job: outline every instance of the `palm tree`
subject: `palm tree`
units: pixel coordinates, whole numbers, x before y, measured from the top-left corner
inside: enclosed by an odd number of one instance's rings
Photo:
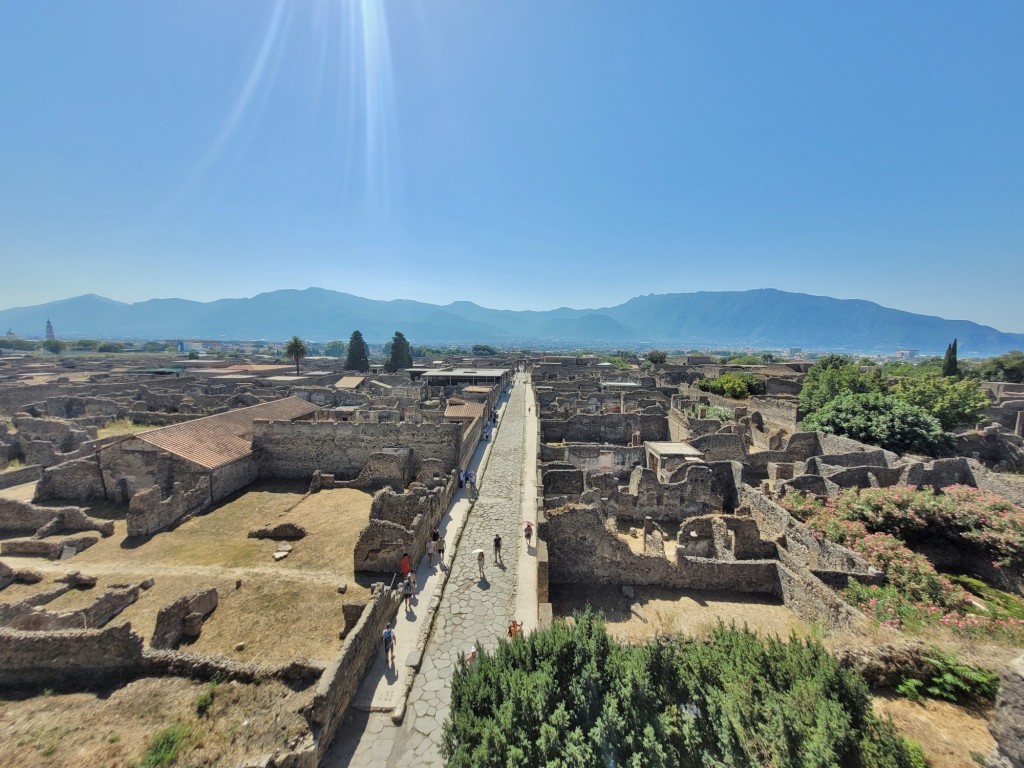
[[[293,336],[286,345],[284,351],[286,356],[294,361],[296,365],[296,375],[299,376],[299,363],[307,355],[307,348],[299,336]]]

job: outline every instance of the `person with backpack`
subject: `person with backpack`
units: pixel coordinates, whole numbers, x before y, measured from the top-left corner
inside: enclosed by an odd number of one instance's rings
[[[394,666],[394,649],[396,637],[394,629],[389,625],[383,630],[383,640],[386,665]]]

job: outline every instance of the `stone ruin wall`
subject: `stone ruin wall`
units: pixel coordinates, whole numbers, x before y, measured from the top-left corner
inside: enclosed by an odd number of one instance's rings
[[[408,552],[412,562],[419,562],[425,553],[427,541],[433,528],[437,526],[455,495],[457,488],[456,477],[454,473],[446,477],[443,484],[432,487],[414,484],[399,494],[387,488],[378,491],[372,502],[369,522],[360,534],[353,551],[355,571],[369,571],[395,574],[399,572],[402,554]]]
[[[170,494],[165,497],[161,488],[155,485],[148,489],[138,491],[130,499],[127,517],[127,537],[139,537],[148,536],[176,525],[203,510],[211,504],[211,493],[209,476],[200,476],[192,487],[185,488],[182,483],[175,483]]]
[[[38,632],[0,628],[0,690],[49,687],[64,690],[76,690],[89,685],[106,686],[135,677],[142,664],[142,638],[132,632],[129,624],[101,629],[84,629]]]
[[[312,701],[302,712],[313,732],[314,743],[311,766],[318,765],[325,755],[358,689],[364,674],[379,651],[383,630],[396,616],[400,602],[398,596],[387,589],[378,588],[362,613],[355,627],[347,636],[337,657],[329,664],[317,684]],[[408,669],[405,674],[414,674],[414,670]]]
[[[31,503],[7,498],[0,498],[0,533],[11,534],[36,534],[41,536],[84,531],[98,531],[104,536],[111,536],[114,531],[114,522],[89,517],[81,507],[40,507]]]
[[[667,421],[664,413],[654,414],[575,414],[564,420],[541,417],[541,440],[546,443],[579,443],[596,444],[607,443],[625,446],[630,443],[635,432],[640,431],[640,441],[664,441],[668,439]]]
[[[685,545],[678,546],[676,564],[664,556],[633,553],[627,544],[606,527],[605,515],[594,507],[566,507],[552,514],[542,523],[540,533],[549,548],[548,579],[553,583],[595,583],[617,585],[648,585],[680,589],[730,590],[778,597],[802,619],[821,622],[830,629],[842,628],[863,619],[813,574],[813,567],[846,566],[845,574],[875,580],[858,555],[833,545],[796,547],[798,535],[783,536],[778,559],[712,559],[685,555]],[[761,530],[756,543],[751,538],[753,528],[736,520],[723,519],[720,526],[732,534],[732,538],[723,537],[733,547],[739,535],[740,555],[770,554],[771,534]],[[694,519],[694,525],[707,527],[710,537],[714,521]],[[766,499],[778,512],[789,514]],[[819,544],[807,530],[806,537]]]
[[[413,471],[418,472],[420,460],[427,457],[442,459],[447,472],[460,465],[463,450],[462,424],[449,424],[424,426],[405,424],[362,425],[343,422],[307,422],[255,421],[253,427],[253,447],[259,458],[261,476],[288,479],[309,479],[317,469],[341,479],[355,479],[373,454],[397,447],[411,448],[414,453]]]

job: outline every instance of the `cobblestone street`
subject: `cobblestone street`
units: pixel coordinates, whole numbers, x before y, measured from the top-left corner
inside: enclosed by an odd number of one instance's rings
[[[518,576],[519,549],[524,545],[521,526],[526,410],[533,397],[529,384],[517,380],[501,417],[487,464],[479,479],[479,496],[465,523],[422,662],[411,689],[403,723],[395,727],[389,713],[350,713],[325,764],[331,766],[384,766],[398,768],[444,765],[439,751],[443,723],[449,712],[450,681],[460,658],[476,645],[491,651],[506,634],[509,623],[514,617]],[[495,535],[502,537],[502,560],[496,563],[492,552]],[[482,579],[478,566],[476,550],[485,551],[485,565]]]

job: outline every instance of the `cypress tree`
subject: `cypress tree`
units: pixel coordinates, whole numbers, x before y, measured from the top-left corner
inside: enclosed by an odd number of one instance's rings
[[[409,343],[402,332],[396,331],[391,342],[390,358],[386,366],[386,370],[390,372],[395,372],[412,366],[412,361]]]
[[[349,341],[345,367],[346,369],[359,371],[364,373],[369,371],[368,347],[360,331],[356,329],[352,334]]]
[[[957,377],[959,374],[958,370],[957,349],[957,340],[955,337],[951,344],[948,345],[943,362],[942,369],[942,377]]]

